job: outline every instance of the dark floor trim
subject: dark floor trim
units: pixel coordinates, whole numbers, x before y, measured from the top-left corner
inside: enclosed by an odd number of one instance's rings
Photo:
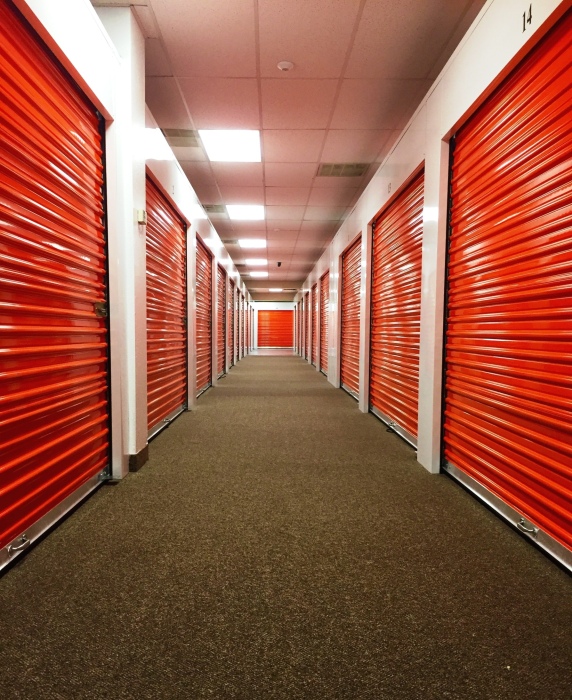
[[[134,472],[138,471],[149,459],[149,448],[148,443],[145,447],[136,454],[129,455],[129,471]]]

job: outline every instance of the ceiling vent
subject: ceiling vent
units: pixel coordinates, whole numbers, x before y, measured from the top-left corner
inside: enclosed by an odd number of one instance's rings
[[[219,204],[206,204],[202,206],[207,214],[227,214],[225,205]]]
[[[370,165],[366,163],[321,163],[318,168],[317,177],[362,177],[366,172]]]
[[[198,131],[185,129],[161,129],[169,145],[173,147],[179,147],[196,148],[200,147],[200,143],[197,132]]]

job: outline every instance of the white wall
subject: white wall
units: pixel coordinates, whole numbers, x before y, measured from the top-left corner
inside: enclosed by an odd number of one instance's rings
[[[569,7],[569,3],[556,0],[534,0],[533,24],[523,32],[522,15],[530,5],[529,0],[490,0],[484,7],[420,105],[394,147],[371,181],[348,218],[344,221],[334,239],[305,282],[297,300],[317,282],[326,269],[330,270],[329,366],[328,380],[339,387],[339,310],[338,300],[339,278],[339,257],[351,241],[362,232],[362,276],[360,384],[360,410],[368,411],[369,322],[369,285],[371,270],[371,224],[375,216],[408,181],[421,164],[425,165],[424,231],[423,236],[418,449],[418,461],[434,474],[440,470],[440,454],[443,330],[449,138],[518,62]]]

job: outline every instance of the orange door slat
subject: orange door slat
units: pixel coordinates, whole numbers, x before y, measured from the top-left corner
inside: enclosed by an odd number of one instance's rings
[[[322,277],[320,283],[320,367],[323,372],[327,374],[328,366],[328,329],[329,307],[329,273],[327,272]]]
[[[212,385],[212,270],[212,254],[197,236],[196,243],[196,380],[196,389],[198,395]]]
[[[231,280],[229,280],[229,292],[227,302],[227,317],[228,321],[227,334],[227,344],[228,358],[227,363],[229,367],[233,366],[235,364],[234,359],[234,349],[235,327],[235,283]]]
[[[312,328],[311,362],[311,363],[316,366],[318,350],[318,328],[319,306],[319,299],[317,287],[317,283],[312,287],[311,294],[312,312],[311,310],[312,318],[311,322]]]
[[[109,342],[106,318],[99,316],[96,305],[107,303],[103,186],[103,148],[98,115],[95,109],[17,11],[5,2],[0,4],[0,116],[3,125],[0,143],[0,282],[3,368],[0,373],[0,442],[3,448],[0,469],[0,550],[25,533],[109,465],[109,399],[108,372]]]
[[[258,347],[284,347],[288,348],[293,346],[293,310],[258,310]]]
[[[421,282],[421,266],[424,177],[422,172],[414,179],[374,223],[371,310],[370,399],[370,410],[394,427],[399,434],[413,444],[417,443]]]
[[[341,307],[341,343],[340,354],[341,358],[340,369],[341,386],[355,397],[359,398],[359,365],[360,343],[360,296],[361,274],[361,235],[342,256]]]
[[[566,548],[572,551],[572,207],[572,90],[572,13],[568,13],[496,90],[456,135],[452,166],[446,346],[444,439],[445,459]]]
[[[170,203],[151,180],[147,178],[146,194],[148,219],[146,231],[147,287],[147,387],[148,431],[154,431],[165,418],[182,409],[186,403],[187,389],[186,261],[186,237],[185,224]]]
[[[218,264],[217,269],[217,310],[218,314],[217,331],[217,371],[219,378],[225,371],[225,336],[226,314],[226,273],[222,267]]]

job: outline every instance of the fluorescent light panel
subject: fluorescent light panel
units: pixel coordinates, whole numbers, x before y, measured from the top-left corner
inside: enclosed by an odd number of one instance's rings
[[[251,271],[250,273],[250,277],[255,278],[267,278],[268,276],[268,272],[264,271]]]
[[[215,162],[261,162],[260,132],[256,130],[199,130],[199,134],[210,161]]]
[[[244,249],[259,249],[266,248],[266,239],[239,239],[238,242],[239,246]]]
[[[258,220],[264,220],[265,217],[263,205],[253,205],[233,204],[235,205],[228,204],[226,207],[230,220],[242,220],[246,221],[249,220],[253,221]]]
[[[269,288],[269,291],[272,292],[281,292],[284,290],[281,288]]]
[[[269,264],[267,260],[262,258],[251,258],[249,259],[245,259],[245,264],[249,266],[254,266],[265,265]]]

